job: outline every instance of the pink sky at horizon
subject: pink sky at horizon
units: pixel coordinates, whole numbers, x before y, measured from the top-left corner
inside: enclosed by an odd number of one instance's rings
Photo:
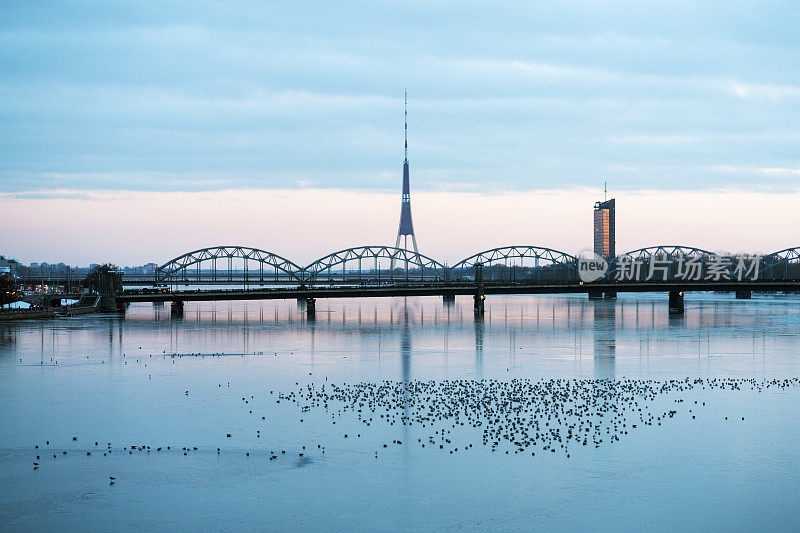
[[[14,194],[0,194],[3,232],[0,241],[0,254],[25,263],[47,261],[81,266],[108,261],[123,266],[166,261],[191,250],[218,245],[241,245],[268,250],[303,265],[331,252],[359,245],[394,245],[400,209],[400,194],[322,189],[276,190],[263,189],[208,192],[60,192],[53,198],[30,198]],[[420,253],[450,264],[482,250],[508,245],[537,245],[575,254],[592,246],[592,205],[603,196],[596,188],[489,193],[417,192],[412,194],[412,208]],[[800,245],[800,190],[784,193],[727,190],[709,191],[624,191],[617,195],[617,252],[658,244],[690,245],[714,251],[764,253]]]

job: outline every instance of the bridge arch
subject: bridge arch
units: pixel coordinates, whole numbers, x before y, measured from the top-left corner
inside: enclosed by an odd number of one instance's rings
[[[800,279],[800,247],[793,247],[771,253],[761,258],[760,263],[761,272],[759,276],[769,279]]]
[[[565,252],[549,248],[527,245],[516,245],[496,248],[480,252],[459,261],[450,268],[451,275],[457,280],[471,275],[476,263],[481,263],[483,267],[483,275],[485,280],[537,280],[570,281],[575,279],[577,275],[577,258]]]
[[[429,257],[406,249],[377,245],[367,245],[336,251],[316,260],[302,269],[304,281],[350,282],[403,280],[428,281],[444,279],[444,265]]]
[[[622,263],[637,263],[641,266],[637,269],[630,268],[629,279],[643,281],[649,279],[651,275],[669,279],[681,279],[683,266],[681,262],[692,261],[706,264],[712,256],[718,256],[715,252],[690,246],[680,245],[654,245],[621,253],[609,261],[609,267],[607,277],[613,276],[617,267]],[[664,265],[659,266],[652,273],[649,269],[653,260],[669,262]]]
[[[716,254],[710,251],[690,246],[678,245],[655,245],[621,253],[611,261],[615,261],[622,257],[627,257],[636,260],[648,260],[652,258],[656,258],[672,260],[678,257],[691,258],[705,258]]]
[[[251,282],[268,281],[299,281],[302,269],[291,261],[269,251],[243,246],[228,245],[204,248],[188,252],[169,261],[157,268],[156,277],[158,281],[192,281],[196,282],[235,281]],[[220,259],[227,260],[223,269],[218,269],[217,264]],[[202,269],[203,264],[208,265],[211,269]],[[251,270],[250,265],[256,266],[258,270]]]

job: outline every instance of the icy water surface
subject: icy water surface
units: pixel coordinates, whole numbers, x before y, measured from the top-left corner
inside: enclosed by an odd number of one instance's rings
[[[799,530],[800,521],[800,297],[758,296],[742,302],[725,295],[687,295],[685,317],[668,317],[665,295],[628,295],[614,302],[590,301],[583,297],[488,297],[485,319],[476,321],[467,297],[446,306],[440,298],[319,300],[314,322],[295,301],[187,304],[183,318],[170,318],[169,306],[133,305],[125,315],[88,316],[0,325],[0,527],[4,530],[108,529],[350,531],[455,529],[478,530]]]

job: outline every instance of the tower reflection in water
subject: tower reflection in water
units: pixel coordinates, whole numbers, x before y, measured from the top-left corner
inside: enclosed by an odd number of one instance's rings
[[[411,379],[411,365],[412,349],[409,312],[408,302],[404,300],[403,311],[403,317],[400,344],[401,368],[401,375],[402,381],[406,384],[410,383]]]
[[[596,379],[615,379],[616,324],[616,301],[598,300],[593,302],[594,306],[593,328],[594,342],[594,374]]]

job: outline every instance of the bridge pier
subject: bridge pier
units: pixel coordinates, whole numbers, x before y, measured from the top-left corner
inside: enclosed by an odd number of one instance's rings
[[[315,317],[315,309],[316,299],[311,297],[307,297],[305,301],[306,301],[306,316],[307,320],[313,320]]]
[[[473,296],[474,304],[474,313],[477,315],[483,315],[485,311],[485,296],[481,294],[476,294]]]
[[[602,299],[603,297],[603,293],[602,289],[589,289],[588,294],[589,299]]]
[[[171,307],[170,312],[172,317],[183,317],[184,311],[184,302],[181,300],[176,300],[171,302]]]
[[[604,296],[605,299],[610,300],[616,300],[617,298],[617,291],[613,290],[608,290],[610,291],[605,291]]]
[[[475,270],[476,292],[473,298],[474,302],[474,312],[476,316],[482,316],[485,311],[484,283],[483,278],[483,263],[479,262],[475,262]]]
[[[684,301],[684,293],[681,291],[669,291],[668,307],[669,315],[683,315],[685,310]]]
[[[115,312],[124,311],[124,307],[121,306],[117,299],[117,295],[122,292],[122,274],[118,271],[112,271],[102,266],[98,274],[98,279],[100,299],[99,304],[100,309],[107,312]]]
[[[453,293],[450,293],[442,295],[443,302],[446,307],[450,307],[454,305],[455,301],[455,294]]]
[[[749,289],[744,288],[740,288],[735,290],[735,298],[738,299],[751,299],[751,290]]]
[[[120,312],[125,310],[125,306],[122,302],[118,302],[115,294],[110,294],[106,293],[101,295],[99,303],[99,307],[106,312]]]

